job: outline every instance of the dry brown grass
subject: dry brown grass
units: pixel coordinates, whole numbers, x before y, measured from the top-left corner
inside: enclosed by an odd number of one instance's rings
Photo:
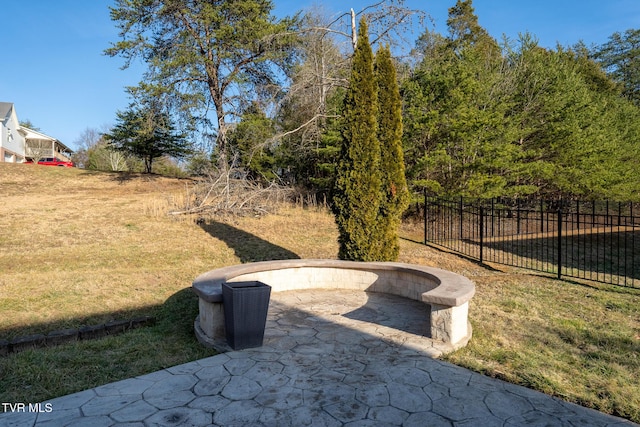
[[[93,173],[76,169],[59,169],[25,165],[0,164],[0,185],[3,202],[0,208],[0,272],[0,311],[0,337],[9,338],[19,333],[40,332],[80,323],[99,322],[123,316],[127,313],[161,304],[174,293],[188,286],[193,278],[202,271],[235,261],[232,253],[224,243],[211,237],[195,224],[172,220],[165,215],[158,215],[157,207],[182,190],[184,181],[152,176]]]

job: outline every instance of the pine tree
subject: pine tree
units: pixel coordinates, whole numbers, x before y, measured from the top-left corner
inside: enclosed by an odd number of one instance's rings
[[[376,246],[372,244],[377,234],[373,233],[380,206],[380,147],[377,137],[377,122],[378,110],[377,89],[374,76],[373,55],[368,39],[366,23],[363,19],[360,23],[357,48],[354,54],[349,84],[344,103],[341,153],[336,172],[336,177],[333,188],[333,198],[332,207],[339,233],[339,259],[369,261],[378,259],[375,252]]]
[[[402,106],[395,69],[389,48],[379,49],[375,61],[375,71],[378,90],[378,139],[380,143],[381,157],[380,163],[381,179],[381,199],[376,228],[379,247],[379,261],[396,261],[399,253],[398,232],[402,214],[408,206],[409,200],[409,194],[406,181],[402,141]]]
[[[465,46],[474,46],[489,56],[499,56],[500,50],[496,42],[478,22],[478,18],[476,14],[471,0],[457,0],[456,4],[448,10],[449,14],[447,25],[450,33],[449,44],[452,49],[457,52]]]
[[[640,55],[637,54],[640,50],[640,29],[629,29],[623,33],[617,32],[611,35],[608,42],[594,49],[593,55],[612,79],[621,85],[623,95],[639,107],[640,105]]]
[[[274,170],[274,164],[275,160],[273,154],[272,146],[269,141],[275,133],[273,122],[265,114],[257,103],[252,103],[242,114],[241,120],[233,131],[229,132],[228,138],[229,152],[238,155],[239,165],[243,167],[251,179],[262,180],[268,182],[276,178]]]
[[[177,132],[170,115],[152,106],[137,107],[133,105],[127,111],[117,112],[117,122],[110,133],[104,134],[104,138],[111,149],[125,153],[143,160],[145,173],[151,173],[154,160],[164,156],[182,158],[191,152],[190,144],[186,139],[185,135]]]

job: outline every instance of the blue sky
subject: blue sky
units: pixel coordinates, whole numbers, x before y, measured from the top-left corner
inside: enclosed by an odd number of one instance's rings
[[[113,124],[116,111],[125,109],[129,103],[123,87],[136,84],[141,79],[142,65],[121,71],[122,59],[106,57],[102,52],[118,39],[117,30],[110,19],[108,7],[113,4],[113,0],[31,0],[11,1],[3,0],[1,6],[3,21],[3,57],[0,63],[0,101],[14,103],[20,120],[29,120],[47,134],[74,148],[81,133],[88,128],[99,129]],[[603,44],[613,32],[640,27],[640,0],[473,0],[480,24],[499,40],[503,34],[516,39],[519,33],[529,32],[536,36],[543,47],[555,47],[556,43],[571,45],[581,40],[588,44]],[[347,2],[336,0],[274,0],[276,14],[282,16],[314,4],[321,4],[326,11],[337,14],[352,7],[357,11],[378,0],[354,0]],[[433,19],[436,31],[446,33],[447,9],[455,4],[455,0],[405,0],[405,6],[426,11]],[[409,38],[414,39],[422,32],[418,30]]]

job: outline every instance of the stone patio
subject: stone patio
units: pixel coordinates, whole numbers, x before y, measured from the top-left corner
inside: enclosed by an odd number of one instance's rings
[[[335,291],[310,290],[272,294],[264,347],[230,352],[51,400],[49,413],[0,413],[0,426],[354,426],[628,426],[636,424],[559,400],[529,389],[486,377],[433,358],[440,354],[437,344],[421,334],[426,330],[425,304],[396,296],[355,291]]]

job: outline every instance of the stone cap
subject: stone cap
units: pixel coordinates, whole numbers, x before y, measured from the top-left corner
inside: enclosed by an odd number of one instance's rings
[[[431,283],[437,283],[436,287],[423,293],[421,297],[423,302],[449,306],[459,306],[469,301],[475,293],[475,284],[466,277],[446,270],[414,264],[391,262],[364,262],[322,259],[295,259],[293,260],[280,260],[266,261],[235,265],[212,270],[202,274],[195,279],[192,284],[195,293],[203,300],[211,303],[222,302],[222,284],[241,275],[268,271],[310,267],[368,271],[373,273],[388,271],[402,272],[417,276],[422,276]]]

